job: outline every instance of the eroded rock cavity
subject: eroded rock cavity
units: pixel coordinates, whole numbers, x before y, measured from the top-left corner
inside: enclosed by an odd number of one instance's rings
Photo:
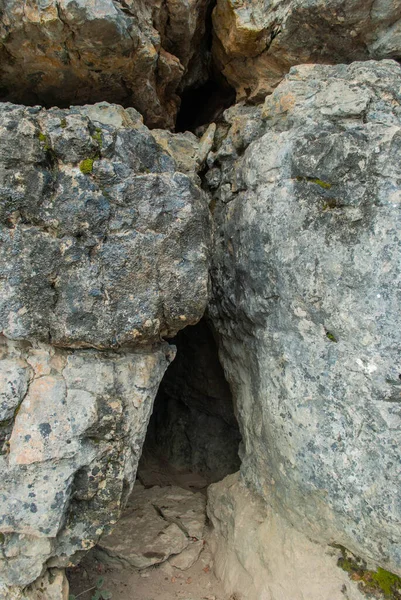
[[[139,475],[144,484],[152,474],[147,472],[157,460],[162,460],[179,471],[192,472],[202,476],[204,485],[221,480],[227,475],[238,470],[240,463],[238,452],[241,439],[234,411],[232,395],[218,358],[216,343],[206,321],[202,320],[197,325],[184,329],[172,341],[177,348],[176,358],[162,380],[157,396],[144,448],[144,454]]]
[[[168,498],[157,488],[148,489],[148,456],[164,459],[178,473],[187,472],[209,487],[208,515],[213,525],[216,569],[230,593],[248,600],[361,600],[357,584],[333,572],[338,555],[353,552],[370,567],[392,571],[380,596],[400,598],[401,551],[399,485],[400,409],[400,228],[401,69],[401,4],[395,0],[132,0],[3,0],[0,4],[0,99],[28,105],[2,103],[0,112],[0,599],[37,600],[42,595],[59,600],[69,593],[61,569],[76,562],[97,543],[108,555],[119,543],[119,529],[129,530],[126,512],[112,534],[132,489],[147,429],[148,437],[138,485],[126,510],[133,510],[132,536],[143,527],[142,551],[125,544],[135,561],[180,555],[203,538],[175,525],[182,516],[175,503],[188,500],[187,494],[172,487]],[[148,540],[171,529],[162,553]],[[176,351],[166,340],[173,340],[179,350],[176,361],[162,378]],[[204,497],[188,492],[195,503],[205,509]],[[154,530],[138,510],[159,522]],[[232,102],[234,89],[240,103],[221,113]],[[206,309],[214,334],[201,319]],[[217,339],[224,377],[212,337]],[[315,572],[323,573],[324,587],[316,579]],[[162,381],[150,427],[154,399]]]
[[[101,101],[107,101],[137,108],[149,126],[173,128],[180,102],[179,93],[194,82],[207,78],[209,55],[205,46],[205,24],[212,0],[153,0],[149,1],[137,0],[116,1],[110,0],[54,0],[36,1],[4,0],[0,6],[0,99],[26,104],[38,104],[65,107]]]

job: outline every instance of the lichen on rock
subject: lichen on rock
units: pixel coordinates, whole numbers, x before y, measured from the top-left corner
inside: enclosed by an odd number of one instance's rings
[[[46,585],[47,569],[59,569],[75,563],[116,523],[132,488],[156,392],[175,349],[162,340],[201,318],[207,302],[210,232],[207,202],[193,167],[182,173],[172,157],[157,143],[136,111],[105,103],[66,110],[30,108],[6,103],[0,106],[0,237],[1,241],[0,328],[0,472],[2,483],[0,494],[0,598],[33,599]],[[64,594],[62,583],[49,594]]]
[[[337,542],[394,574],[401,574],[399,483],[400,410],[399,351],[400,222],[399,147],[401,124],[400,66],[394,61],[368,62],[334,66],[305,65],[294,68],[261,107],[236,106],[225,113],[224,137],[208,161],[211,172],[218,169],[221,183],[214,190],[216,237],[212,271],[213,292],[210,310],[219,341],[222,364],[234,395],[244,445],[241,471],[244,482],[298,529],[320,543]]]

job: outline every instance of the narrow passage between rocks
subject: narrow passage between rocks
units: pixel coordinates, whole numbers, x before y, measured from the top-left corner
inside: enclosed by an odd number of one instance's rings
[[[207,322],[203,319],[198,325],[182,330],[172,342],[177,348],[177,356],[166,373],[157,395],[138,472],[136,484],[120,520],[112,533],[102,538],[97,546],[78,567],[69,571],[70,593],[85,600],[92,600],[97,587],[115,600],[228,600],[223,588],[213,575],[212,556],[208,545],[207,486],[238,470],[240,462],[237,452],[241,438],[234,412],[231,394],[218,359],[217,348]]]

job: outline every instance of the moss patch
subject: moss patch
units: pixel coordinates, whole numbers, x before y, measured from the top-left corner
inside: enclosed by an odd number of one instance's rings
[[[337,343],[338,341],[338,340],[332,332],[328,331],[326,331],[326,337],[331,341]]]
[[[326,189],[330,189],[332,186],[332,184],[324,181],[318,178],[315,178],[303,176],[299,176],[296,178],[298,182],[299,181],[312,183],[320,186],[321,188]]]
[[[80,163],[79,168],[82,173],[86,175],[91,174],[93,170],[94,159],[92,158],[89,158],[85,159]]]
[[[60,121],[60,127],[64,129],[67,127],[67,122],[66,118],[61,118]]]
[[[359,582],[358,587],[360,591],[373,598],[393,600],[401,600],[401,578],[398,576],[380,567],[375,571],[367,570],[365,561],[357,557],[344,547],[339,545],[333,545],[341,551],[341,556],[338,560],[338,566],[348,573],[349,577],[354,581]]]
[[[103,142],[102,139],[102,133],[100,128],[96,128],[95,132],[93,133],[92,138],[98,143],[100,150],[102,147]]]

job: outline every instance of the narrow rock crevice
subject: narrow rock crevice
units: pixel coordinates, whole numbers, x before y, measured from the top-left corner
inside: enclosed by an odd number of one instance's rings
[[[183,329],[171,342],[177,346],[177,355],[164,376],[156,398],[152,417],[149,425],[138,476],[140,481],[146,486],[167,484],[166,478],[171,477],[178,486],[200,488],[220,480],[239,469],[240,463],[238,452],[241,437],[235,415],[231,393],[218,358],[217,346],[206,320],[202,319],[197,325]]]

